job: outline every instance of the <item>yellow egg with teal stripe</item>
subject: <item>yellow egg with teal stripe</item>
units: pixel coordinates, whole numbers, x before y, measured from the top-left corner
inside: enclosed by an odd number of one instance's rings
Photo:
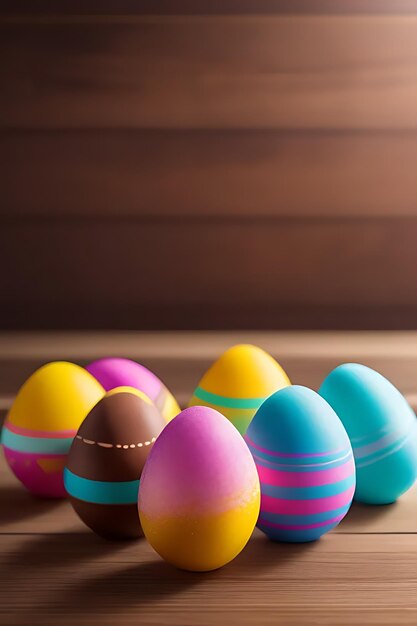
[[[19,391],[6,419],[2,432],[2,443],[6,459],[12,471],[28,490],[37,495],[48,497],[66,497],[63,481],[63,471],[69,449],[80,425],[90,410],[104,395],[104,389],[86,370],[75,364],[67,362],[52,362],[43,366],[33,373]]]
[[[191,399],[189,406],[205,406],[216,409],[229,419],[241,434],[245,433],[254,415],[263,402],[273,393],[291,384],[286,372],[273,357],[259,347],[248,344],[241,344],[230,348],[213,364],[202,378]]]

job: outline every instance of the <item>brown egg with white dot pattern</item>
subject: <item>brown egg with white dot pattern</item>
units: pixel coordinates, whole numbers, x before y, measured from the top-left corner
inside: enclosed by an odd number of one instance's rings
[[[156,439],[166,424],[159,411],[147,396],[138,390],[128,387],[119,387],[108,392],[93,408],[82,424],[71,447],[64,475],[66,489],[73,507],[83,522],[95,532],[103,537],[125,539],[136,538],[142,535],[137,508],[137,496],[141,474],[149,453]]]

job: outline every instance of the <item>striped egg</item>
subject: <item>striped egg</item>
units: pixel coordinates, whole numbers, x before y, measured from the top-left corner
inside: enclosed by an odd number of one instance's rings
[[[172,419],[180,412],[180,408],[176,400],[172,394],[157,376],[144,366],[134,361],[123,358],[103,358],[90,363],[86,368],[100,383],[106,391],[122,386],[128,386],[139,390],[149,397],[161,413],[167,423]]]
[[[350,363],[341,365],[333,370],[326,378],[320,388],[319,393],[333,408],[343,423],[350,438],[355,459],[357,482],[355,500],[369,504],[388,504],[394,502],[413,485],[417,476],[417,422],[414,412],[400,392],[385,378],[377,372],[363,365]]]
[[[230,348],[213,364],[202,378],[191,399],[189,406],[201,405],[216,409],[231,421],[241,434],[244,434],[256,411],[266,398],[274,392],[291,384],[289,378],[283,369],[270,355],[260,348],[253,345],[240,344]]]
[[[352,449],[346,431],[334,411],[325,400],[312,390],[301,386],[290,386],[273,394],[258,410],[248,429],[245,438],[256,464],[261,484],[261,508],[257,525],[270,539],[287,542],[305,542],[315,540],[333,528],[344,518],[351,504],[355,487],[355,470]]]
[[[120,387],[109,391],[96,405],[83,422],[72,444],[64,474],[65,486],[74,509],[85,524],[98,534],[107,538],[126,539],[139,537],[142,533],[139,520],[137,505],[139,484],[141,473],[154,442],[166,424],[162,416],[150,399],[141,391],[128,387]]]
[[[19,391],[6,419],[2,432],[2,443],[6,459],[12,471],[31,493],[45,497],[66,497],[63,481],[63,471],[69,449],[81,423],[91,409],[104,396],[104,389],[86,370],[73,363],[65,362],[52,362],[41,367],[30,376]]]

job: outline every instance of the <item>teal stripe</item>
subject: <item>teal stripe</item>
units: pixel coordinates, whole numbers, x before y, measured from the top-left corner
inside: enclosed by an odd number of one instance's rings
[[[30,437],[17,434],[12,432],[5,427],[4,426],[1,439],[4,446],[12,450],[23,452],[38,454],[67,454],[72,443],[74,437],[66,438],[54,438]]]
[[[384,455],[392,452],[396,450],[396,448],[401,447],[405,444],[410,437],[410,435],[406,435],[406,436],[381,449],[377,450],[366,456],[354,457],[358,468],[360,468],[364,463],[369,464],[374,461],[377,461],[380,457]],[[355,448],[353,448],[354,456],[355,454]]]
[[[391,433],[397,433],[397,439],[399,439],[406,434],[413,428],[415,427],[415,416],[414,419],[408,419],[402,426],[401,431],[396,430],[392,427],[387,426],[385,427],[367,434],[362,437],[350,437],[351,443],[353,448],[358,448],[366,446],[372,444],[382,438],[385,437]]]
[[[257,409],[266,399],[266,397],[258,398],[247,398],[243,399],[239,398],[230,398],[208,392],[201,387],[197,387],[194,392],[194,396],[199,399],[217,406],[228,408],[243,409]]]
[[[95,504],[119,505],[128,504],[136,504],[138,500],[139,480],[120,482],[106,482],[86,479],[76,475],[66,468],[64,469],[64,482],[65,488],[68,494],[80,500]]]
[[[351,458],[352,454],[351,449],[347,449],[338,453],[337,456],[331,455],[316,457],[306,457],[302,458],[298,457],[284,457],[270,455],[263,452],[246,442],[251,452],[255,459],[256,463],[272,469],[295,472],[312,471],[317,471],[323,469],[332,469],[347,462]]]

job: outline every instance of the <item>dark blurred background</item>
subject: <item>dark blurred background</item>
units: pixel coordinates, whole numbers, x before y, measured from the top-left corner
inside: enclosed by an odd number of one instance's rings
[[[155,0],[146,2],[122,0],[13,1],[0,4],[0,325],[2,329],[154,329],[417,328],[417,0]]]

